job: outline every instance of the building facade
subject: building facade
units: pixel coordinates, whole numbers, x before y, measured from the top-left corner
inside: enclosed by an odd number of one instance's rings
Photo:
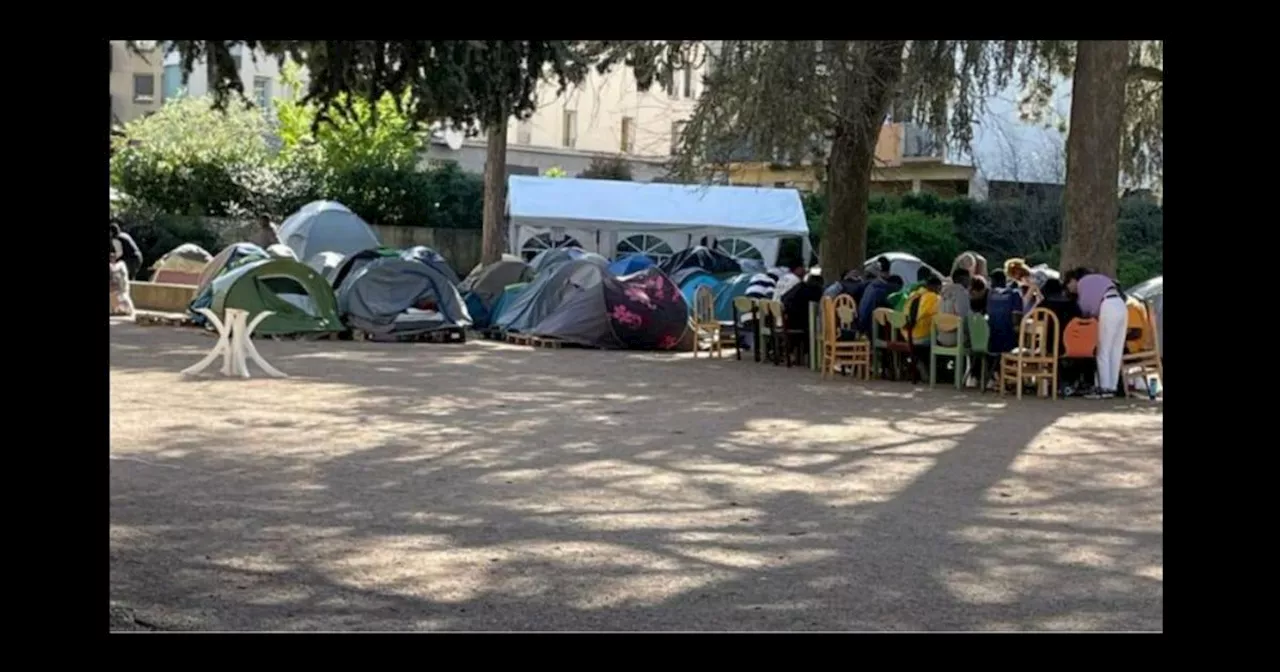
[[[273,99],[291,93],[282,90],[281,65],[275,57],[268,56],[260,50],[250,50],[238,44],[230,50],[244,90],[245,96],[261,109],[271,110]],[[210,69],[206,61],[202,59],[194,64],[186,84],[182,80],[182,73],[179,53],[164,54],[161,90],[164,99],[176,98],[180,95],[203,96],[209,94]],[[306,72],[299,72],[300,87],[306,86]]]
[[[647,182],[664,176],[682,125],[691,115],[703,85],[707,59],[699,59],[698,65],[680,71],[669,81],[656,83],[647,91],[640,91],[631,68],[619,67],[603,75],[592,71],[583,83],[557,96],[556,84],[544,83],[538,91],[539,108],[525,121],[512,120],[508,128],[507,164],[510,174],[542,174],[552,167],[563,169],[570,176],[578,175],[597,158],[621,158],[629,164],[635,181]],[[456,150],[450,148],[442,133],[436,133],[424,157],[424,163],[454,161],[465,171],[480,173],[484,168],[486,139],[482,136],[464,140]]]
[[[109,43],[110,74],[109,79],[110,101],[110,127],[114,128],[135,119],[158,110],[163,103],[161,84],[163,69],[163,52],[156,44],[139,43],[140,53],[136,53],[128,48],[125,41],[112,39]]]

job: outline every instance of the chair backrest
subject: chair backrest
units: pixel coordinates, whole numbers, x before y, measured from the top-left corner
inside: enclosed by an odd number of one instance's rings
[[[705,325],[717,323],[715,316],[714,296],[708,286],[702,285],[696,289],[694,299],[694,317],[696,322],[700,325]]]
[[[1147,311],[1147,328],[1145,332],[1146,337],[1144,341],[1143,351],[1150,351],[1155,352],[1157,356],[1162,357],[1161,341],[1159,331],[1157,310],[1153,301],[1147,300],[1144,301]]]
[[[957,345],[963,344],[964,328],[964,321],[958,316],[953,314],[940,312],[933,317],[930,328],[930,337],[932,345],[937,345],[937,338],[939,334],[956,332],[957,336]]]
[[[1057,316],[1051,311],[1045,308],[1037,308],[1027,315],[1021,322],[1019,338],[1019,345],[1023,355],[1034,357],[1048,357],[1057,358],[1059,351],[1060,332]]]
[[[823,296],[822,303],[823,335],[825,341],[834,342],[838,339],[841,332],[854,330],[857,316],[856,303],[851,296],[842,294],[834,298]]]
[[[892,334],[892,330],[889,317],[894,313],[891,308],[878,308],[873,310],[872,315],[872,333],[873,342],[880,343],[885,342],[887,336],[889,340],[893,340]]]
[[[822,330],[822,336],[824,343],[834,343],[838,337],[838,330],[835,306],[835,302],[832,297],[827,296],[823,296],[820,301],[820,315]]]
[[[1128,330],[1141,329],[1140,337],[1133,340],[1134,351],[1143,353],[1152,352],[1159,352],[1159,340],[1156,322],[1156,311],[1153,303],[1149,301],[1133,301],[1128,306],[1128,322],[1127,326]],[[1134,303],[1138,304],[1135,308]]]
[[[738,296],[733,299],[733,305],[740,315],[752,312],[756,306],[756,299],[746,296]]]
[[[1063,344],[1066,358],[1088,358],[1094,356],[1098,340],[1098,323],[1096,319],[1074,318],[1068,322],[1063,332]]]
[[[891,311],[887,317],[890,328],[890,341],[905,341],[909,340],[905,333],[907,325],[907,313],[899,311]]]
[[[969,315],[966,321],[966,328],[969,334],[970,348],[975,353],[989,353],[990,331],[990,327],[985,314],[978,313],[974,313]]]
[[[760,309],[761,319],[768,327],[780,329],[784,328],[784,310],[781,302],[776,300],[760,300],[758,305]]]

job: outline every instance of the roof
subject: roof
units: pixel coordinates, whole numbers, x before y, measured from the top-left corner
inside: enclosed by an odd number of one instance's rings
[[[509,212],[512,224],[542,228],[561,227],[590,230],[638,230],[699,234],[749,234],[782,237],[808,235],[808,228],[798,190],[792,189],[705,185],[691,185],[568,178],[513,176],[509,178]]]

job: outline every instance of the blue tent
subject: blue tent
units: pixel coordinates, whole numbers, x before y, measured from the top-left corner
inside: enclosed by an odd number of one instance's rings
[[[680,288],[691,313],[693,312],[696,293],[699,287],[703,286],[707,286],[714,297],[718,290],[721,283],[722,282],[710,274],[705,272],[697,272],[685,278]]]
[[[610,264],[608,268],[610,272],[617,276],[629,275],[638,272],[655,265],[653,261],[647,255],[641,254],[631,254],[618,259]]]
[[[444,257],[437,251],[429,247],[420,245],[403,250],[400,255],[402,259],[421,262],[430,266],[438,271],[456,285],[460,284],[460,279]]]
[[[715,298],[715,311],[716,319],[720,321],[729,321],[733,319],[733,300],[740,296],[744,296],[749,286],[753,273],[744,273],[726,280],[719,285]]]
[[[278,236],[282,243],[291,248],[299,260],[310,260],[321,252],[336,252],[347,256],[379,246],[378,238],[370,226],[342,204],[330,201],[315,201],[304,206],[284,221],[279,227]]]

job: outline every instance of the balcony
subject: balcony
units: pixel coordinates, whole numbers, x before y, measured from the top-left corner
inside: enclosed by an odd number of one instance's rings
[[[907,123],[903,125],[901,156],[904,163],[919,163],[926,162],[943,163],[946,158],[945,148],[932,131],[916,124]]]

